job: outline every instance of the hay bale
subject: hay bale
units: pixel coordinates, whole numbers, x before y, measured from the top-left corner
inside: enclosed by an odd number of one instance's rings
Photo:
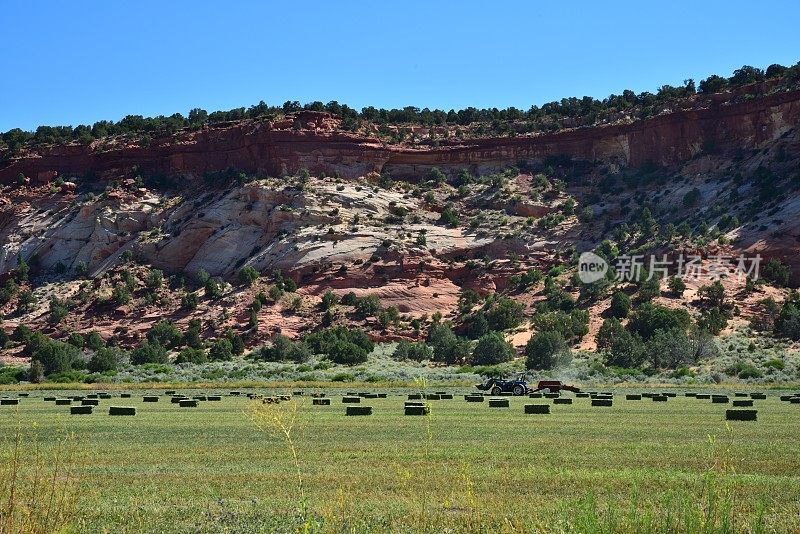
[[[17,393],[18,397],[29,397],[30,394],[27,392],[21,392]]]
[[[211,402],[213,401],[217,401],[217,402],[221,401],[221,396],[219,395],[209,395],[207,398],[207,400]]]
[[[700,400],[707,400],[711,398],[711,395],[709,394],[702,394],[698,393],[695,397]]]
[[[70,406],[70,415],[83,415],[92,414],[94,406],[90,405],[83,405],[79,406]]]
[[[178,404],[180,408],[198,407],[199,404],[197,400],[193,399],[180,399]]]
[[[172,398],[171,396],[170,402],[173,404],[178,404],[183,400],[189,400],[184,398],[186,397],[180,396],[173,396]]]
[[[550,404],[524,404],[524,414],[550,414]]]
[[[113,395],[105,393],[107,394],[99,394],[99,399],[102,399],[107,400],[112,399],[112,396]]]
[[[71,405],[73,399],[69,398],[57,398],[55,401],[55,405],[58,406],[62,406],[66,405],[67,406]]]
[[[99,395],[97,394],[87,394],[86,397],[86,399],[98,399],[99,397]]]
[[[176,390],[165,390],[164,393],[165,395],[170,396],[171,396],[176,394]]]
[[[344,403],[357,404],[361,402],[361,397],[357,396],[343,396],[342,399],[342,403]]]
[[[152,403],[160,401],[158,396],[151,395],[147,395],[149,396],[143,396],[143,397],[142,401],[146,403]]]
[[[757,410],[741,410],[728,409],[726,412],[726,420],[753,421],[757,421]]]
[[[792,404],[800,404],[800,397],[793,397],[788,401]]]
[[[683,395],[686,397],[696,397],[697,394],[693,392],[687,392]]]
[[[783,401],[787,402],[791,400],[792,397],[793,399],[793,395],[782,395],[779,397],[781,401]]]
[[[109,416],[136,416],[136,408],[129,406],[109,406]]]
[[[423,401],[405,401],[403,406],[423,406],[428,405],[430,404]]]
[[[723,403],[728,404],[729,400],[728,396],[722,395],[712,395],[711,400],[713,404]]]
[[[372,414],[372,407],[368,406],[347,406],[345,416],[363,416]]]
[[[451,394],[440,394],[440,399],[443,400],[451,400],[453,399],[453,395]]]
[[[766,394],[762,393],[751,393],[749,398],[756,400],[766,400]]]
[[[543,394],[539,392],[535,392],[533,393],[529,393],[529,398],[543,398]]]
[[[192,399],[200,401],[206,401],[207,399],[207,397],[202,395],[197,395],[199,396],[193,396]]]
[[[98,406],[99,404],[99,399],[94,399],[88,398],[81,401],[81,405],[84,406]]]
[[[407,400],[415,400],[422,399],[422,394],[408,394],[407,398],[409,399]]]
[[[754,403],[752,399],[734,399],[732,403],[733,407],[751,407],[755,404]]]
[[[498,398],[490,398],[487,405],[491,408],[508,408],[510,404],[508,399]]]
[[[56,399],[56,397],[52,397],[48,396],[49,397],[44,397],[43,400],[47,402],[54,402]]]
[[[629,400],[634,401],[632,400],[638,401],[642,400],[642,395],[640,394],[626,394],[626,400]]]
[[[387,398],[387,393],[378,393],[377,396],[379,398]]]
[[[294,396],[301,396],[305,393],[303,391],[297,390],[295,391],[293,391],[292,394]]]
[[[663,395],[655,395],[652,397],[652,401],[655,402],[667,402],[668,398],[667,396]]]
[[[590,394],[581,392],[582,393],[576,393],[576,397],[581,398],[589,398],[590,396]]]
[[[734,396],[737,397],[747,397],[749,396],[748,393],[742,392],[734,392]]]
[[[19,399],[2,398],[1,400],[0,398],[0,405],[19,405]]]
[[[469,394],[464,396],[464,399],[468,402],[482,402],[484,401],[484,397],[483,395],[473,394]]]
[[[565,398],[557,398],[553,399],[553,404],[560,404],[569,405],[573,404],[573,399],[564,397]]]
[[[561,394],[557,393],[544,393],[543,396],[545,398],[552,399],[559,398]]]
[[[331,400],[328,398],[313,398],[312,401],[312,405],[324,406],[328,406],[331,405]]]
[[[661,395],[668,397],[669,398],[673,398],[677,397],[677,394],[673,392],[666,392]]]
[[[596,398],[591,400],[591,406],[596,407],[609,407],[613,406],[613,401],[612,399],[604,398]]]
[[[241,392],[239,391],[230,391],[229,394],[229,396],[240,396],[241,394]]]
[[[120,398],[131,398],[131,393],[121,393],[120,396]]]
[[[292,396],[283,394],[284,395],[278,395],[277,397],[279,401],[288,401],[292,398],[290,397]]]
[[[430,414],[430,405],[406,405],[404,408],[404,414],[408,416],[422,416]]]
[[[428,400],[439,400],[441,399],[441,395],[439,394],[426,394],[425,397]]]
[[[80,401],[84,399],[85,397],[83,396],[78,395],[74,396],[71,396],[72,400],[76,401]]]
[[[642,398],[651,398],[655,395],[654,393],[646,392],[641,394]]]

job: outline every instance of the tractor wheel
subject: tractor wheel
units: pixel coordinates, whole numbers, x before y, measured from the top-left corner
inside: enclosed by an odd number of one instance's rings
[[[513,394],[516,396],[521,396],[525,394],[525,388],[521,385],[515,385],[513,389]]]
[[[495,396],[499,396],[502,392],[502,389],[498,386],[494,386],[491,391],[491,395]]]

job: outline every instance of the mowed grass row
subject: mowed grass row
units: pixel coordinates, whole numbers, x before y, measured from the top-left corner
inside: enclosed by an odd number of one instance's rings
[[[39,391],[16,407],[1,406],[0,433],[10,435],[19,419],[26,429],[36,423],[40,440],[47,441],[59,428],[73,431],[86,454],[81,466],[80,531],[95,532],[104,528],[116,532],[259,530],[292,530],[305,520],[324,531],[437,530],[448,524],[465,530],[485,528],[535,531],[558,525],[563,529],[590,530],[594,509],[626,515],[670,508],[664,499],[684,502],[676,507],[704,506],[710,491],[728,492],[739,529],[748,528],[762,513],[764,526],[781,532],[800,530],[800,405],[779,401],[776,395],[756,402],[758,422],[725,422],[727,405],[678,396],[665,402],[627,401],[618,393],[612,407],[590,407],[590,399],[576,399],[573,405],[553,405],[549,415],[524,414],[523,405],[550,401],[510,396],[510,408],[489,408],[487,403],[467,403],[459,396],[452,400],[431,401],[431,416],[403,416],[404,394],[382,399],[362,399],[360,404],[374,407],[372,416],[346,417],[341,397],[333,397],[331,406],[313,406],[308,396],[292,398],[301,404],[294,433],[308,512],[298,519],[301,499],[291,456],[280,434],[258,431],[248,415],[248,398],[224,396],[221,402],[201,402],[198,408],[180,408],[163,395],[158,403],[143,403],[141,395],[103,400],[92,415],[69,416],[69,408],[44,401]],[[110,417],[107,412],[110,405],[136,406],[136,417]],[[269,409],[286,409],[287,402]]]

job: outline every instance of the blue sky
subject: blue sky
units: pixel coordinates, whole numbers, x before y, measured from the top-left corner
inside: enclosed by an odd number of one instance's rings
[[[406,105],[439,108],[530,106],[570,96],[590,95],[600,98],[626,89],[655,91],[663,83],[678,85],[686,78],[700,79],[712,74],[728,75],[744,63],[766,68],[771,63],[793,64],[800,60],[800,2],[681,1],[661,2],[432,1],[373,2],[155,1],[120,2],[87,0],[65,1],[5,0],[0,11],[0,73],[0,132],[15,127],[33,129],[40,124],[89,124],[100,119],[117,120],[127,114],[159,115],[201,107],[211,111],[267,102],[335,100],[354,106],[401,107]]]

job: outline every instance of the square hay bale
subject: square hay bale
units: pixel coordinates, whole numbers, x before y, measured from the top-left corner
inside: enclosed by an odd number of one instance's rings
[[[699,393],[695,395],[696,399],[703,400],[707,400],[711,398],[711,395],[709,394],[705,394]]]
[[[180,399],[178,404],[180,408],[198,407],[199,404],[197,400],[193,399]]]
[[[484,400],[484,396],[482,395],[473,394],[469,394],[464,396],[464,399],[468,402],[483,402]]]
[[[120,398],[131,398],[131,393],[121,393],[120,396]]]
[[[697,395],[697,393],[691,392],[687,392],[683,395],[686,397],[696,397]]]
[[[524,404],[524,414],[550,414],[550,404]]]
[[[293,391],[292,394],[294,396],[301,396],[305,393],[303,391],[297,390],[298,391]]]
[[[81,401],[81,405],[84,406],[98,406],[99,404],[99,399],[94,399],[88,398]]]
[[[69,406],[73,402],[71,398],[57,398],[55,401],[55,405],[58,406]]]
[[[642,398],[651,398],[655,395],[654,393],[646,392],[641,394]]]
[[[529,393],[528,397],[531,398],[543,398],[543,394],[539,392],[535,392],[533,393]]]
[[[152,403],[157,402],[159,401],[159,397],[154,395],[146,395],[148,396],[143,396],[143,397],[142,401],[146,403]]]
[[[197,395],[199,396],[193,396],[192,399],[200,401],[206,401],[207,399],[207,397],[202,395]]]
[[[83,415],[92,414],[94,406],[90,405],[83,405],[79,406],[70,406],[70,415]]]
[[[510,405],[508,399],[498,398],[490,398],[487,405],[491,408],[508,408]]]
[[[755,392],[750,394],[750,398],[756,400],[766,400],[766,394],[762,393]]]
[[[800,404],[800,397],[796,397],[789,398],[789,402],[792,404]]]
[[[278,395],[277,397],[279,401],[287,401],[291,400],[291,396],[289,395],[285,395],[285,394],[283,395]]]
[[[557,404],[561,405],[561,404],[565,405],[569,405],[573,404],[573,399],[571,398],[564,397],[562,398],[557,398],[553,399],[553,404]]]
[[[101,399],[107,400],[112,399],[112,396],[113,395],[105,393],[107,394],[100,394],[99,393],[98,398]]]
[[[181,396],[173,396],[172,398],[171,396],[170,402],[174,404],[178,404],[183,400],[188,400]]]
[[[753,421],[757,421],[757,410],[746,410],[742,409],[736,410],[732,409],[728,409],[726,412],[726,420]]]
[[[2,398],[4,399],[0,399],[0,405],[19,405],[19,399],[18,399]]]
[[[239,391],[230,391],[229,394],[229,396],[240,396],[241,394],[241,392]]]
[[[56,399],[56,397],[52,397],[48,396],[49,397],[44,397],[43,400],[47,402],[54,402]]]
[[[729,402],[729,398],[727,396],[721,395],[714,395],[711,397],[712,403],[718,404],[716,403],[723,403],[727,404]]]
[[[451,400],[453,399],[453,395],[451,394],[440,394],[440,399],[443,400]]]
[[[677,394],[673,392],[666,392],[661,395],[668,397],[669,398],[673,398],[677,397]]]
[[[423,401],[405,401],[403,406],[421,406],[430,405],[430,404]]]
[[[633,400],[638,401],[642,400],[642,395],[640,394],[626,394],[626,397],[625,395],[626,400]]]
[[[781,401],[785,401],[787,402],[791,400],[792,397],[793,399],[793,395],[781,395],[780,398]]]
[[[136,416],[136,408],[129,406],[109,406],[109,416]]]
[[[408,400],[415,400],[422,399],[422,394],[415,393],[413,394],[408,394]]]
[[[430,414],[430,405],[406,405],[404,408],[404,414],[408,416],[422,416]]]
[[[596,399],[592,399],[591,404],[592,407],[609,407],[613,406],[613,401],[612,399],[604,398],[594,398]]]
[[[439,394],[426,394],[425,397],[428,400],[439,400],[441,399],[441,395]]]
[[[663,395],[655,395],[652,397],[652,401],[655,402],[667,402],[668,398],[667,396]]]
[[[734,399],[732,402],[732,406],[735,407],[751,407],[755,404],[754,403],[752,399]]]
[[[364,416],[372,414],[372,406],[347,406],[345,416]]]
[[[171,396],[176,394],[176,390],[165,390],[164,393],[166,395]]]
[[[20,392],[16,395],[18,395],[18,397],[29,397],[30,394],[27,392]]]
[[[581,392],[583,393],[576,393],[576,397],[581,398],[589,398],[590,396],[590,394],[589,393],[585,393]]]
[[[220,399],[223,398],[219,395],[209,395],[207,398],[207,400],[211,402],[214,401],[218,402],[222,400]]]
[[[387,393],[378,393],[377,396],[377,398],[387,398]]]
[[[313,398],[312,401],[312,405],[324,406],[328,406],[331,405],[331,400],[328,398]]]
[[[342,399],[342,403],[357,404],[361,402],[361,397],[357,396],[343,396]]]
[[[747,397],[749,396],[748,393],[742,392],[734,392],[734,396],[737,397]]]
[[[77,401],[81,401],[86,397],[79,395],[75,395],[77,396],[71,396],[72,400]]]
[[[561,394],[557,393],[544,393],[543,396],[545,398],[552,399],[559,398]]]
[[[86,394],[86,399],[97,399],[99,398],[99,394],[88,394],[87,396]]]

